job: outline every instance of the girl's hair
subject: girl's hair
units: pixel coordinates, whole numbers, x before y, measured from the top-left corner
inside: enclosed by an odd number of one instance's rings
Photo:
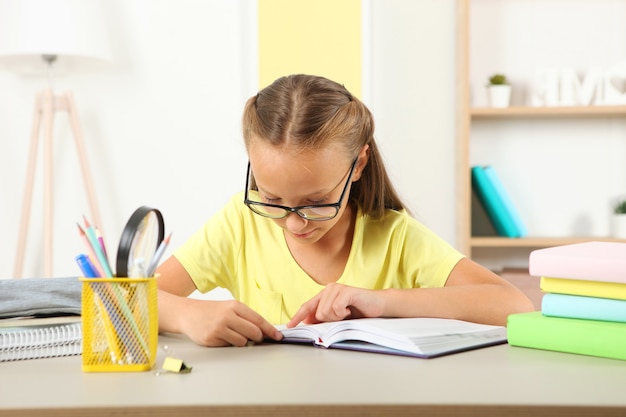
[[[369,160],[359,180],[353,184],[349,198],[357,203],[364,213],[376,218],[382,218],[385,209],[403,210],[405,207],[394,188],[385,169],[381,156],[373,136],[374,124],[372,115],[368,108],[342,85],[322,77],[298,74],[281,77],[247,101],[243,115],[243,137],[248,150],[252,139],[261,140],[278,147],[288,147],[297,151],[314,150],[336,143],[346,152],[346,156],[354,160],[365,144],[369,145]]]

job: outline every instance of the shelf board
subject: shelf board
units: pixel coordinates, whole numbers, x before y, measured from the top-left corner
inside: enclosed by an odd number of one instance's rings
[[[469,115],[473,118],[499,118],[522,117],[554,117],[599,116],[626,115],[626,106],[575,106],[553,107],[535,107],[513,106],[505,108],[472,108]]]
[[[594,241],[619,242],[626,243],[626,240],[613,238],[601,237],[532,237],[516,238],[494,237],[472,237],[470,241],[471,247],[476,248],[541,248]]]

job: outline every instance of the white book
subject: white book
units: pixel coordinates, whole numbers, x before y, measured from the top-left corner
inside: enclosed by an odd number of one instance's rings
[[[506,328],[502,326],[494,326],[449,319],[433,318],[365,318],[308,325],[300,325],[293,328],[277,326],[284,336],[283,342],[292,343],[311,343],[316,346],[328,348],[332,348],[428,358],[505,343],[507,339]]]

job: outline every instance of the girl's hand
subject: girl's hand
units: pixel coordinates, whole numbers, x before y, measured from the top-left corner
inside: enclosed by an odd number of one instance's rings
[[[287,327],[293,327],[302,322],[309,324],[355,318],[370,317],[379,317],[383,314],[384,308],[384,303],[381,295],[381,291],[370,290],[347,286],[335,283],[330,283],[323,290],[310,300],[303,304],[293,317],[287,324]]]
[[[180,311],[176,312],[179,317],[179,329],[196,343],[203,346],[245,346],[249,341],[260,342],[266,337],[276,340],[282,339],[282,334],[276,328],[257,313],[242,303],[234,300],[222,301],[211,301],[191,299],[184,299],[180,306]]]

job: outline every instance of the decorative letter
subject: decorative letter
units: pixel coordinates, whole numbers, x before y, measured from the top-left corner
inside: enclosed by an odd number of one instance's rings
[[[577,105],[581,105],[586,106],[590,105],[594,96],[594,91],[596,92],[595,101],[597,103],[602,101],[602,80],[600,68],[591,68],[586,75],[581,85],[578,77],[575,71],[571,68],[563,68],[561,72],[561,77],[560,104],[564,106]]]
[[[604,74],[604,97],[603,101],[597,104],[612,105],[622,105],[626,104],[626,90],[625,86],[626,74],[626,61],[621,61],[608,69]]]
[[[532,86],[530,101],[530,105],[535,107],[546,106],[553,106],[558,105],[558,71],[553,68],[545,68],[541,69],[536,69],[534,79]]]

